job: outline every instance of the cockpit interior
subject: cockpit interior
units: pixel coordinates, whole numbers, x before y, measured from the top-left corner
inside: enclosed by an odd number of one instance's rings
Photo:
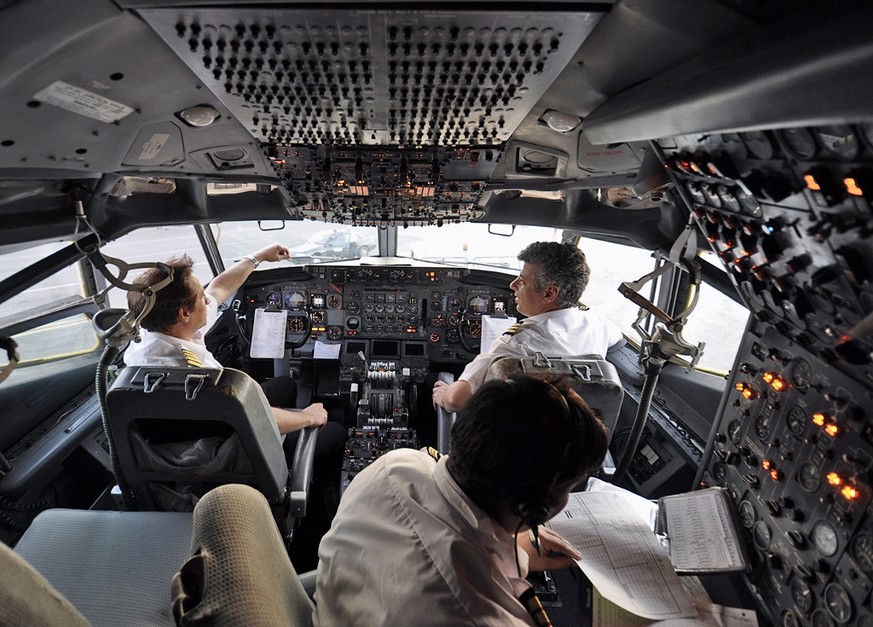
[[[702,580],[713,601],[754,611],[759,625],[873,625],[873,423],[867,421],[873,380],[873,11],[868,3],[771,0],[596,0],[589,2],[222,2],[206,0],[8,0],[0,3],[0,271],[0,406],[0,540],[13,549],[43,510],[123,511],[100,383],[124,378],[123,347],[136,333],[136,320],[108,364],[101,361],[125,317],[127,291],[140,270],[187,253],[202,284],[254,251],[278,241],[290,250],[288,260],[261,264],[225,303],[205,342],[218,361],[255,379],[289,377],[297,384],[299,406],[320,401],[348,432],[342,485],[389,449],[444,446],[445,431],[429,392],[442,375],[457,377],[504,321],[521,319],[510,284],[519,272],[518,252],[533,241],[569,241],[586,252],[593,276],[579,303],[620,326],[627,342],[605,357],[617,373],[623,402],[610,424],[616,485],[650,500],[706,487],[724,487],[749,566],[744,572]],[[282,314],[278,353],[264,351],[258,321],[266,312]]]

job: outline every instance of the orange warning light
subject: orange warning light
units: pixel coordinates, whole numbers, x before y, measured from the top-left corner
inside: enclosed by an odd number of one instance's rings
[[[826,479],[829,484],[833,486],[839,486],[843,484],[843,479],[840,475],[835,472],[830,472],[826,474]]]
[[[853,501],[858,499],[861,495],[860,490],[848,484],[841,488],[840,493],[847,501]]]

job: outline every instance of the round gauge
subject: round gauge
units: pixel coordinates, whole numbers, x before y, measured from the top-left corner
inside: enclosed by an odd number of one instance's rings
[[[798,406],[794,406],[789,411],[786,417],[786,421],[787,427],[790,433],[799,438],[801,438],[806,428],[807,424],[806,415],[802,407]]]
[[[728,436],[731,442],[735,445],[739,445],[742,439],[742,424],[739,420],[733,419],[728,425],[727,430]]]
[[[441,327],[445,326],[445,315],[441,313],[437,313],[432,315],[430,323],[432,325],[430,326]]]
[[[757,437],[761,440],[766,442],[768,440],[770,433],[770,426],[768,417],[761,415],[756,418],[755,423],[755,432]]]
[[[453,312],[459,312],[463,306],[463,302],[460,298],[456,297],[451,297],[448,302],[448,311]]]
[[[846,125],[834,125],[816,128],[816,134],[823,146],[834,156],[840,159],[847,160],[854,159],[858,155],[860,147],[856,136],[852,128]]]
[[[739,520],[744,528],[751,529],[755,522],[756,518],[756,513],[751,502],[747,500],[740,501],[738,508],[738,512]]]
[[[797,358],[792,362],[789,374],[790,381],[795,388],[801,391],[808,390],[812,376],[812,371],[809,362],[801,358]]]
[[[864,572],[870,573],[873,572],[873,536],[865,532],[861,532],[854,537],[851,544],[851,552],[852,556]]]
[[[795,612],[791,610],[787,610],[783,612],[781,619],[781,623],[782,627],[801,627],[800,621]]]
[[[406,310],[406,306],[402,304],[397,304],[395,307],[395,311],[398,313],[404,313]]]
[[[714,479],[717,484],[723,484],[726,476],[726,469],[725,465],[721,462],[715,462],[712,467],[712,473]]]
[[[335,325],[331,325],[327,327],[326,333],[327,339],[335,341],[341,339],[343,336],[343,330],[341,326]]]
[[[434,291],[433,293],[432,291],[431,297],[432,301],[436,302],[440,302],[442,298],[442,296],[440,292],[438,292]]]
[[[813,627],[834,627],[834,624],[832,620],[825,609],[819,609],[814,611],[811,617],[811,620]]]
[[[814,596],[811,587],[803,580],[799,578],[795,578],[790,585],[792,598],[796,607],[804,614],[808,614],[812,609],[814,602]]]
[[[823,555],[827,557],[833,556],[837,552],[839,545],[837,533],[832,524],[824,520],[819,520],[814,526],[810,534],[813,543],[818,551]]]
[[[468,305],[470,313],[480,315],[489,313],[490,300],[484,296],[478,295],[472,297],[469,301]]]
[[[312,307],[316,309],[320,309],[324,308],[325,304],[325,299],[324,295],[318,294],[312,294],[310,298],[310,302]]]
[[[713,186],[704,183],[701,187],[701,192],[703,195],[707,204],[714,207],[719,208],[721,207],[722,203],[721,199]]]
[[[265,301],[268,305],[272,305],[279,306],[282,304],[282,298],[280,294],[276,292],[268,292],[265,297]]]
[[[291,310],[302,310],[306,303],[306,297],[301,292],[293,291],[286,294],[284,298],[285,306]]]
[[[359,328],[361,323],[360,319],[356,316],[349,316],[346,321],[346,325],[349,330],[355,330]]]
[[[873,122],[864,122],[860,124],[861,134],[866,142],[869,149],[873,150]]]
[[[447,325],[452,328],[456,327],[460,318],[459,313],[451,313],[447,320]]]
[[[797,479],[803,489],[809,492],[814,492],[820,487],[821,478],[819,468],[817,463],[813,461],[805,461],[799,468],[797,474]]]
[[[481,321],[477,320],[470,320],[467,324],[466,334],[472,337],[480,337],[482,328],[481,325]]]
[[[725,185],[717,185],[716,192],[721,202],[725,209],[736,212],[740,212],[740,203],[732,191],[728,189]]]
[[[338,309],[342,308],[342,296],[337,294],[329,294],[327,298],[327,304],[328,308],[333,309]]]
[[[742,133],[741,136],[745,143],[749,151],[754,158],[765,160],[771,159],[774,155],[774,147],[767,134],[762,131],[755,131],[751,132]]]
[[[301,333],[306,332],[308,324],[305,316],[290,316],[288,319],[288,328],[289,332],[294,333]]]
[[[688,192],[693,202],[700,204],[705,204],[706,200],[703,194],[697,184],[689,182],[686,186]]]
[[[346,305],[346,313],[354,315],[359,314],[361,310],[361,306],[359,302],[355,300],[350,300]]]
[[[839,583],[831,583],[824,589],[824,600],[826,609],[832,618],[839,623],[846,623],[851,619],[852,613],[852,604],[851,599],[847,591]]]
[[[755,217],[759,217],[762,215],[762,211],[757,199],[752,195],[740,188],[736,191],[736,196],[741,206],[743,211]]]
[[[447,332],[446,338],[449,343],[457,343],[460,341],[459,334],[456,328],[452,327]]]
[[[771,531],[767,525],[767,524],[762,521],[757,521],[752,528],[753,541],[754,541],[756,547],[765,552],[769,548],[772,537]]]
[[[803,128],[792,128],[782,130],[780,134],[783,141],[791,153],[802,160],[808,160],[815,156],[817,149],[816,141],[814,135],[809,129]]]

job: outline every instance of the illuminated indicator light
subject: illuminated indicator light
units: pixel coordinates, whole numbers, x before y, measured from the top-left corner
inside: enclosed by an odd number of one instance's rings
[[[835,472],[830,472],[826,474],[826,479],[829,484],[833,486],[839,486],[843,484],[843,478]]]
[[[763,381],[769,384],[776,378],[775,374],[771,372],[766,372],[762,375]]]
[[[840,494],[848,501],[853,501],[858,499],[861,495],[860,490],[850,485],[844,485],[840,490]]]
[[[821,191],[821,187],[812,174],[807,174],[803,177],[808,189],[814,191]]]
[[[818,412],[812,415],[812,420],[813,424],[821,427],[827,422],[827,418],[825,414]]]
[[[863,191],[855,179],[851,177],[844,178],[844,184],[849,194],[856,196],[863,196]]]
[[[764,459],[761,464],[763,469],[768,470],[770,470],[772,466],[772,461],[768,459]]]
[[[770,469],[769,474],[770,478],[774,481],[778,481],[782,479],[782,474],[780,470],[776,469]]]
[[[772,389],[779,392],[783,391],[786,387],[786,382],[780,377],[776,377],[770,384]]]
[[[743,382],[737,382],[735,385],[735,389],[740,392],[741,392],[747,388]]]
[[[752,399],[757,397],[756,392],[751,388],[745,388],[742,392],[742,396],[747,399]]]
[[[704,175],[704,173],[702,169],[696,164],[692,162],[689,164],[691,168],[695,173],[699,174]]]
[[[823,427],[824,432],[831,437],[835,437],[840,431],[839,426],[835,423],[829,423]]]

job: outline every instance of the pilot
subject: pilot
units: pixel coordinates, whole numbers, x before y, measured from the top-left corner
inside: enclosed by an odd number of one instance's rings
[[[266,261],[274,262],[289,258],[289,249],[279,244],[274,244],[247,256],[214,278],[205,289],[193,273],[193,262],[187,255],[165,262],[175,269],[173,280],[157,292],[154,306],[142,321],[141,341],[130,345],[125,351],[124,360],[128,366],[183,366],[217,368],[223,367],[206,348],[203,337],[217,319],[217,306],[236,292],[259,264]],[[339,498],[341,470],[347,431],[337,422],[329,422],[326,410],[321,403],[314,403],[302,410],[294,409],[296,390],[295,382],[286,376],[262,381],[261,386],[270,404],[280,433],[285,435],[283,446],[290,465],[301,429],[312,426],[320,427],[316,442],[313,482],[319,488],[312,493],[320,494],[322,503],[311,501],[307,517],[295,536],[295,549],[311,543],[311,554],[299,556],[294,562],[298,569],[311,569],[315,567],[315,548],[321,535],[328,527]],[[136,284],[154,285],[166,277],[165,273],[155,267],[136,278]],[[128,306],[135,314],[143,310],[144,299],[139,292],[129,291]]]
[[[532,617],[540,609],[525,578],[529,570],[566,568],[582,557],[560,535],[539,526],[562,510],[573,487],[601,465],[609,440],[604,424],[572,388],[566,376],[514,375],[508,379],[486,382],[464,407],[451,431],[451,455],[440,456],[434,449],[399,449],[386,453],[357,475],[344,494],[333,524],[320,545],[313,625],[475,625],[500,627],[537,624]]]
[[[487,351],[475,357],[465,368],[457,381],[450,384],[438,380],[433,387],[433,403],[453,412],[461,409],[483,382],[491,362],[499,355],[533,355],[539,352],[548,357],[585,355],[596,354],[603,357],[610,348],[621,344],[624,340],[622,333],[614,324],[589,311],[579,309],[579,300],[588,283],[590,272],[584,253],[574,244],[553,242],[533,242],[518,254],[518,259],[523,262],[520,274],[509,284],[515,295],[517,311],[526,317],[520,324],[514,325],[494,341]]]

